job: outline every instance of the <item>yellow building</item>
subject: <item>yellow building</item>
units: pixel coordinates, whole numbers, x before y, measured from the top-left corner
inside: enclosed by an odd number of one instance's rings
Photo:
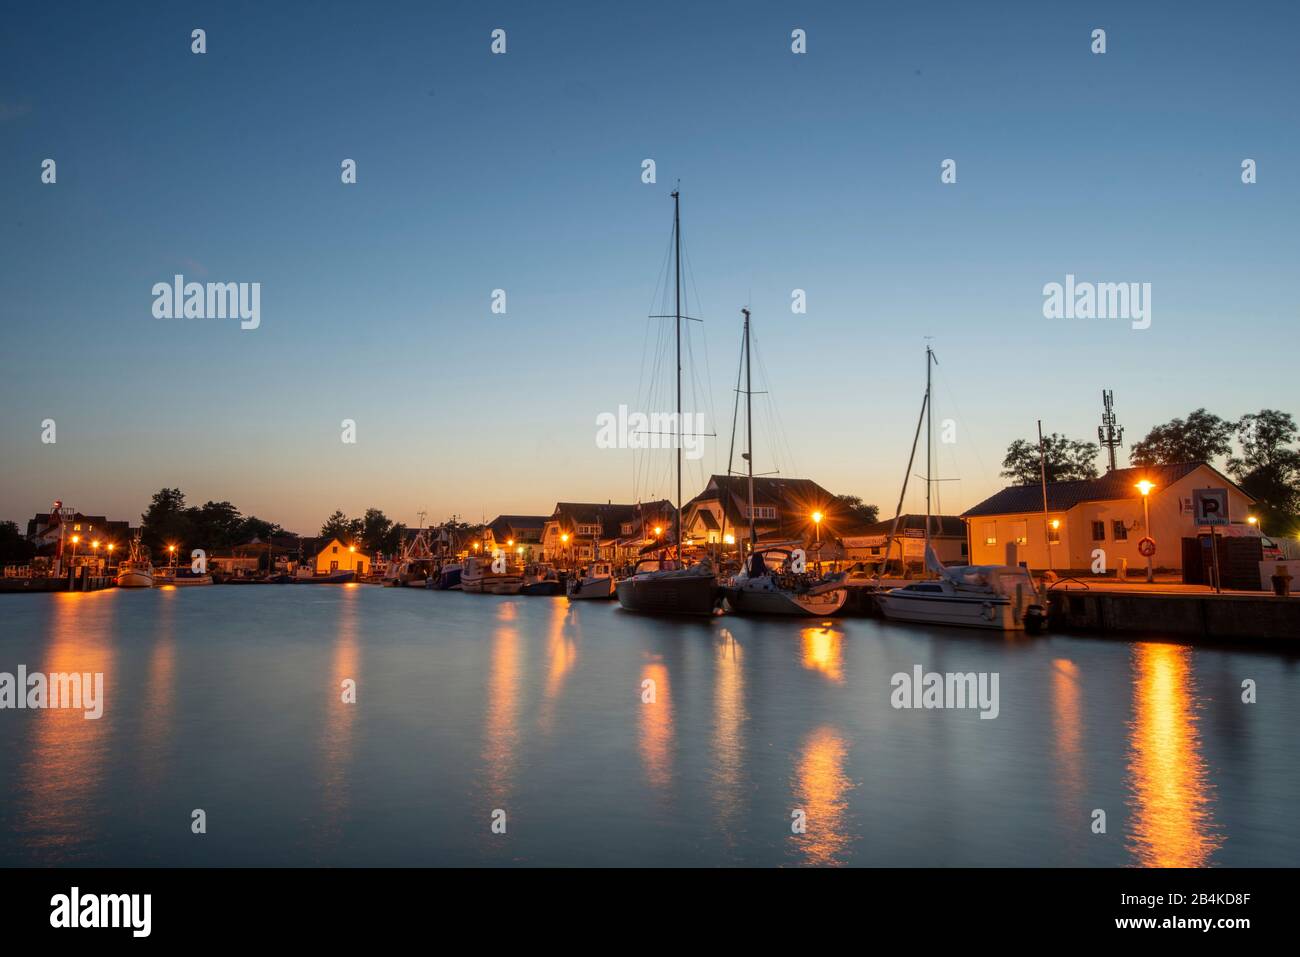
[[[342,571],[354,571],[358,576],[366,574],[369,561],[366,555],[354,546],[345,545],[335,537],[317,553],[315,561],[315,574],[329,574]]]
[[[1254,500],[1214,468],[1203,461],[1173,465],[1118,469],[1092,480],[1048,483],[1046,516],[1041,484],[1008,487],[962,514],[966,521],[971,564],[1027,564],[1030,569],[1071,570],[1090,573],[1100,558],[1108,572],[1116,569],[1123,558],[1130,569],[1145,568],[1146,558],[1139,553],[1138,542],[1148,535],[1157,543],[1152,565],[1157,568],[1182,571],[1186,554],[1199,550],[1198,527],[1193,519],[1192,502],[1194,489],[1214,488],[1227,489],[1230,521],[1235,525],[1247,523]],[[1138,482],[1151,482],[1149,496],[1150,530],[1145,527],[1143,497]]]

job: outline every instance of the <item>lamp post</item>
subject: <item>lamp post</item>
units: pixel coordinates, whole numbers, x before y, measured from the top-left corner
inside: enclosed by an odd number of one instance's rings
[[[80,535],[73,535],[71,539],[72,547],[71,567],[75,568],[76,562],[76,547],[80,540]]]
[[[816,566],[818,576],[821,572],[820,549],[821,551],[820,526],[823,516],[820,511],[813,511],[812,516],[815,527],[815,549],[817,556]]]
[[[1151,536],[1149,523],[1149,494],[1154,484],[1145,479],[1136,484],[1142,495],[1144,508],[1144,536],[1150,540]],[[1152,555],[1146,555],[1146,583],[1153,583],[1153,574]]]
[[[94,556],[95,573],[99,575],[100,569],[99,564],[98,551],[100,544],[99,539],[94,539],[91,544]]]
[[[572,570],[572,562],[568,547],[569,535],[566,531],[561,533],[562,551],[562,564],[566,566],[569,570]]]
[[[108,556],[106,566],[106,571],[111,570],[111,564],[112,554],[115,548],[114,543],[109,542],[107,548]]]

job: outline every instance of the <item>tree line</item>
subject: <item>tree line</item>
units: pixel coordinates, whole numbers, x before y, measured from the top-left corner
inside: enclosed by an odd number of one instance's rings
[[[1300,451],[1295,447],[1300,433],[1291,414],[1269,408],[1234,419],[1224,419],[1200,407],[1186,416],[1153,427],[1144,438],[1130,447],[1129,458],[1131,466],[1144,467],[1203,461],[1212,464],[1225,459],[1224,469],[1243,490],[1257,500],[1261,525],[1268,533],[1285,536],[1300,534]],[[1097,443],[1071,440],[1058,432],[1044,437],[1042,455],[1036,440],[1019,439],[1010,444],[1000,474],[1020,486],[1040,482],[1040,462],[1049,482],[1095,479],[1100,448]],[[1241,452],[1233,454],[1234,439]]]

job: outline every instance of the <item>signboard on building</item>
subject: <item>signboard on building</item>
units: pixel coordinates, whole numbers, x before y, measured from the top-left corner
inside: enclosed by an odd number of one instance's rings
[[[1193,519],[1200,526],[1228,525],[1230,521],[1227,489],[1221,488],[1193,489]]]

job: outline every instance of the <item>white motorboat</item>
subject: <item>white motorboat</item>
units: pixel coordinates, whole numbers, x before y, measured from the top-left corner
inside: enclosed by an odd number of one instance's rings
[[[939,579],[920,581],[879,593],[876,598],[883,614],[892,620],[952,625],[999,630],[1038,632],[1046,625],[1046,613],[1032,578],[1026,569],[1018,566],[956,566],[948,568],[939,563],[932,550],[927,550],[927,563],[940,574]]]
[[[569,580],[567,586],[567,594],[570,601],[579,600],[609,600],[617,597],[615,581],[610,562],[594,562],[586,568],[581,576]]]
[[[116,583],[118,587],[129,588],[133,587],[148,588],[154,585],[154,569],[145,549],[141,544],[140,537],[138,533],[131,542],[129,557],[117,565]]]

